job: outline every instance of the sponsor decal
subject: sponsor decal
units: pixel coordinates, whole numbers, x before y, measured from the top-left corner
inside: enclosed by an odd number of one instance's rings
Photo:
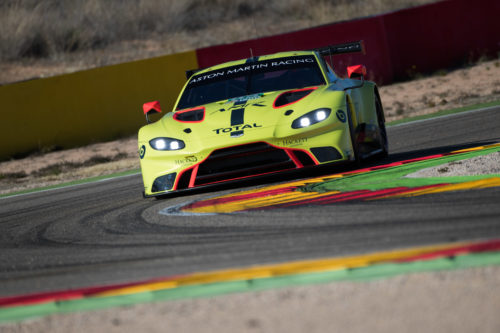
[[[336,115],[339,120],[340,121],[344,123],[345,123],[347,118],[345,112],[342,110],[338,110],[336,113]]]
[[[305,143],[307,143],[308,139],[306,138],[301,138],[299,139],[284,139],[281,143],[281,145],[288,146],[294,146],[301,145]]]
[[[257,128],[262,127],[262,125],[258,125],[257,123],[252,123],[254,124],[249,124],[235,125],[230,127],[224,128],[220,128],[212,130],[217,134],[228,133],[229,133],[237,131],[241,131],[246,129]]]
[[[186,155],[185,160],[191,163],[194,163],[198,161],[197,157],[193,155],[191,156],[187,156]]]
[[[245,102],[249,100],[257,99],[263,96],[262,92],[257,94],[255,94],[244,96],[238,97],[229,99],[226,103],[237,102]]]
[[[145,145],[142,145],[139,150],[139,153],[140,159],[143,159],[145,155],[146,151],[146,149]]]
[[[256,123],[245,123],[244,119],[245,117],[245,109],[249,104],[247,103],[249,100],[258,98],[262,96],[262,94],[256,94],[252,95],[246,96],[239,98],[233,99],[233,105],[226,109],[231,112],[230,119],[230,127],[221,128],[213,129],[216,134],[229,133],[230,137],[236,138],[244,135],[244,130],[249,129],[262,127],[263,126]],[[265,106],[257,103],[251,105],[261,106]],[[220,111],[227,110],[225,109],[220,109]]]
[[[182,160],[175,160],[175,164],[180,165],[192,163],[196,163],[198,160],[198,158],[196,156],[192,155],[188,156],[187,156]]]
[[[193,76],[188,85],[194,85],[206,82],[217,81],[225,77],[230,76],[234,77],[244,75],[251,72],[259,72],[283,68],[289,68],[309,66],[316,63],[314,56],[306,55],[308,56],[298,56],[267,60],[233,66]]]
[[[311,56],[310,58],[298,59],[283,60],[278,62],[273,62],[272,61],[271,66],[274,67],[289,65],[300,64],[309,63],[313,63],[315,62],[313,58]]]

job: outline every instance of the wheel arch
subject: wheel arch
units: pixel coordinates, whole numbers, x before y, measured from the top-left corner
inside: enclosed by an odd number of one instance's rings
[[[380,95],[379,90],[376,84],[374,86],[374,94],[378,99],[380,103],[381,113],[382,118],[384,122],[386,121],[385,117],[385,113],[383,109],[383,104]]]
[[[353,126],[357,126],[358,122],[358,118],[356,114],[356,108],[352,98],[349,93],[348,95],[346,92],[346,110],[347,108],[347,104],[349,105],[349,109],[351,114],[351,118],[353,123]]]

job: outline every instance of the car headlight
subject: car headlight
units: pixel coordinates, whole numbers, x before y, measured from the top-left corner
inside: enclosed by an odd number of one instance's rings
[[[307,127],[320,122],[326,119],[327,119],[331,112],[331,109],[327,108],[322,108],[310,112],[296,119],[292,122],[292,128],[296,129],[301,128]]]
[[[154,149],[163,151],[168,150],[179,150],[184,148],[185,147],[185,143],[181,140],[174,139],[165,137],[159,137],[161,138],[156,138],[149,141],[150,146]]]

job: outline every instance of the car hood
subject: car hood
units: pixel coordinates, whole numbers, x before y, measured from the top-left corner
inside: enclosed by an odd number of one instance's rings
[[[334,94],[342,93],[333,90],[328,85],[301,89],[311,91],[308,95],[291,103],[285,103],[279,106],[274,105],[276,101],[282,94],[302,90],[298,89],[286,90],[257,94],[216,102],[166,114],[160,121],[143,127],[139,134],[139,141],[146,141],[155,137],[164,136],[183,140],[192,144],[205,146],[214,141],[220,142],[224,141],[234,143],[245,141],[253,141],[264,140],[268,138],[279,138],[281,132],[289,132],[293,120],[314,109],[330,105]],[[190,112],[200,112],[200,108],[205,111],[202,119],[187,121],[180,114]],[[339,101],[342,101],[344,97],[339,96]],[[325,104],[326,99],[330,102]],[[145,131],[146,127],[151,130]]]

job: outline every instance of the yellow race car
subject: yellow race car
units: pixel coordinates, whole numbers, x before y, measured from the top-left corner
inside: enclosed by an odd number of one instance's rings
[[[198,71],[187,71],[188,79],[171,111],[154,123],[150,123],[150,115],[161,111],[158,101],[145,103],[143,109],[149,124],[139,129],[138,142],[145,197],[163,195],[167,193],[290,170],[306,168],[329,163],[354,162],[378,154],[383,156],[388,154],[388,146],[383,109],[376,84],[365,80],[366,68],[361,65],[348,67],[348,78],[338,77],[324,58],[337,54],[352,52],[363,52],[363,42],[354,42],[314,50],[285,52],[228,62]]]

